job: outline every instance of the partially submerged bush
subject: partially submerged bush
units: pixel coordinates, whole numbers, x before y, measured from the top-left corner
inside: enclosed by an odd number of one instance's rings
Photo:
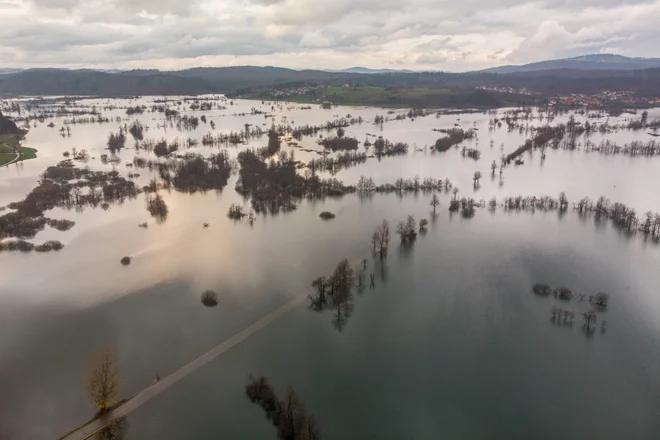
[[[124,256],[120,261],[122,265],[126,266],[130,264],[132,259],[132,258],[128,256]]]
[[[561,287],[557,289],[555,289],[555,296],[563,300],[570,300],[573,298],[573,294],[571,290],[565,287]]]
[[[147,196],[147,209],[152,216],[161,219],[166,219],[168,212],[168,208],[163,198],[158,194],[157,194],[152,197]]]
[[[202,304],[208,307],[213,307],[217,306],[218,302],[218,294],[215,292],[211,290],[207,290],[203,292],[201,296],[201,300]]]
[[[324,211],[320,213],[319,217],[324,220],[328,220],[333,219],[337,216],[335,214],[328,211]]]
[[[22,240],[14,240],[12,241],[0,242],[0,251],[14,251],[29,252],[35,249],[32,243]]]
[[[62,249],[64,247],[62,243],[58,241],[50,240],[52,241],[47,241],[44,243],[35,247],[35,251],[39,252],[43,252],[58,251]]]
[[[230,219],[235,220],[240,220],[248,214],[244,211],[243,207],[237,204],[232,204],[229,208],[227,215]]]
[[[597,293],[593,299],[593,302],[598,306],[602,308],[603,308],[607,307],[609,300],[609,295],[606,293],[600,292],[598,293]]]
[[[549,285],[542,283],[537,283],[532,286],[532,290],[535,294],[543,296],[549,296],[552,291],[551,287]]]
[[[138,227],[145,228],[145,229],[149,227],[148,226],[147,222],[146,222],[139,224]]]
[[[67,231],[72,228],[75,224],[75,222],[68,220],[64,219],[60,220],[54,219],[48,219],[47,224],[51,227],[59,231]]]

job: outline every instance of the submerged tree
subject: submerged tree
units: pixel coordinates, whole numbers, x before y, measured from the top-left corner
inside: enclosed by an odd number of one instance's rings
[[[147,209],[152,216],[160,220],[164,220],[168,214],[168,208],[163,198],[159,194],[155,194],[155,195],[151,197],[147,195],[146,203]]]
[[[592,298],[594,299],[590,298],[590,302],[591,300],[596,305],[602,308],[603,308],[607,307],[609,300],[609,296],[607,293],[599,292]]]
[[[258,404],[264,411],[268,420],[276,427],[278,440],[320,440],[320,431],[315,417],[307,412],[302,401],[293,388],[288,388],[286,396],[283,400],[279,399],[265,377],[260,377],[251,381],[245,388],[246,395],[252,403]]]
[[[587,331],[591,331],[592,329],[592,325],[595,325],[597,320],[595,311],[591,310],[588,311],[583,313],[582,316],[584,321],[584,325]]]
[[[317,290],[317,296],[315,297],[310,296],[311,303],[312,309],[319,311],[323,310],[326,306],[328,302],[326,294],[326,291],[328,287],[328,281],[325,276],[321,276],[312,281],[312,287]]]
[[[406,221],[403,221],[398,224],[396,230],[397,233],[400,237],[402,244],[406,244],[411,242],[415,240],[417,236],[417,224],[413,216],[409,215]]]
[[[433,208],[433,215],[435,216],[437,207],[440,203],[439,199],[436,193],[434,192],[432,196],[432,198],[430,204]]]
[[[117,396],[120,383],[120,377],[116,352],[112,347],[105,347],[98,352],[92,360],[88,369],[86,380],[86,386],[90,400],[99,413],[106,412],[115,401]]]
[[[479,182],[482,175],[480,171],[475,171],[473,177],[474,186],[476,187],[479,186]]]
[[[381,259],[382,259],[386,256],[389,243],[390,235],[389,228],[389,224],[387,220],[383,220],[383,221],[372,235],[373,252],[378,254]]]

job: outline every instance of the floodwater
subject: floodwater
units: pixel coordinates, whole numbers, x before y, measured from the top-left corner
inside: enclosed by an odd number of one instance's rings
[[[117,348],[122,371],[124,397],[146,387],[156,375],[167,375],[309,288],[312,278],[330,273],[340,258],[354,259],[368,251],[371,233],[383,218],[394,224],[409,214],[432,219],[427,233],[406,249],[393,237],[384,269],[370,260],[368,271],[376,272],[376,288],[355,294],[354,311],[341,333],[333,327],[331,312],[315,313],[301,306],[129,415],[125,439],[227,438],[232,439],[276,438],[261,409],[249,402],[242,389],[252,376],[266,375],[281,395],[292,385],[319,422],[323,438],[439,439],[558,438],[655,439],[660,431],[660,273],[660,247],[640,234],[630,236],[603,222],[571,212],[491,212],[481,208],[470,221],[446,211],[450,195],[442,195],[436,218],[430,218],[430,194],[357,196],[301,202],[296,212],[258,217],[253,226],[226,219],[228,205],[243,202],[234,190],[235,176],[222,192],[187,194],[161,191],[171,211],[161,224],[148,217],[143,195],[107,210],[49,211],[48,217],[72,219],[77,223],[68,233],[45,229],[33,241],[60,240],[66,247],[58,253],[0,253],[0,435],[10,439],[53,439],[92,416],[83,385],[87,362],[94,352],[107,343]],[[526,134],[488,129],[489,114],[470,113],[387,122],[381,128],[368,122],[346,128],[346,135],[363,140],[368,132],[417,146],[419,151],[342,170],[336,177],[348,184],[365,175],[383,183],[414,176],[452,179],[462,195],[480,198],[567,193],[569,200],[603,195],[637,209],[659,211],[660,159],[547,149],[547,160],[525,154],[525,165],[505,168],[503,179],[490,177],[490,162],[522,145]],[[56,129],[41,123],[29,133],[23,145],[39,149],[37,159],[0,169],[0,206],[22,199],[32,189],[47,166],[55,164],[73,147],[90,152],[89,168],[110,170],[99,162],[109,131],[116,131],[119,123],[75,125],[69,138],[58,135],[62,119],[55,119]],[[586,335],[578,318],[570,327],[549,321],[553,304],[580,313],[589,309],[589,302],[564,303],[532,295],[529,287],[539,281],[589,294],[604,290],[613,297],[592,335]],[[355,107],[303,110],[297,104],[285,104],[275,109],[275,123],[318,124],[349,114],[370,121],[387,110]],[[464,144],[482,150],[479,162],[461,156],[457,148],[437,155],[423,150],[441,135],[431,130],[456,125],[479,128],[479,137]],[[215,133],[241,130],[245,123],[271,125],[263,115],[236,115],[270,107],[254,101],[237,101],[226,109],[202,112],[216,124]],[[160,114],[146,113],[137,118],[150,127],[144,138],[200,138],[211,129],[203,123],[192,133],[156,127],[164,122]],[[116,169],[122,173],[139,172],[141,186],[151,178],[147,170],[126,169],[135,154],[129,140]],[[625,142],[651,139],[646,132],[624,131],[591,137]],[[203,308],[198,295],[208,288],[220,293],[217,308]],[[122,125],[133,120],[120,109],[103,112],[104,117],[123,116]],[[484,173],[478,192],[471,187],[474,170]],[[302,148],[319,149],[312,136],[300,142]],[[327,209],[338,217],[325,223],[317,215]],[[296,150],[296,158],[305,161],[318,156]],[[118,259],[132,255],[132,265],[123,268]],[[190,150],[207,154],[216,149],[199,146]],[[265,138],[250,140],[250,146],[264,146]],[[600,333],[601,320],[607,320],[607,331]],[[107,100],[81,101],[103,106]],[[639,116],[624,115],[609,122]],[[147,220],[148,229],[136,227]]]

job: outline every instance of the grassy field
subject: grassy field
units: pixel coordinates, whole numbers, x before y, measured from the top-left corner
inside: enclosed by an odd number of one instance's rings
[[[413,88],[388,88],[368,86],[361,87],[328,87],[323,90],[323,99],[332,102],[333,104],[356,105],[378,105],[407,106],[407,103],[424,99],[432,99],[439,96],[445,97],[452,94],[451,90],[443,89]]]
[[[242,96],[249,99],[270,100],[278,100],[305,103],[314,103],[319,104],[326,100],[337,105],[359,105],[400,108],[409,107],[490,107],[497,106],[501,104],[489,96],[485,96],[481,93],[472,91],[456,91],[438,88],[417,88],[395,87],[360,86],[343,87],[339,86],[327,86],[329,87],[318,88],[306,94],[299,95],[294,93],[282,95],[278,95],[276,89],[261,89]],[[279,91],[288,92],[284,89]]]
[[[25,147],[21,147],[19,143],[16,135],[10,134],[0,135],[0,166],[4,165],[14,160],[16,156],[16,152],[20,152],[21,156],[20,160],[26,160],[36,158],[36,154],[37,150],[35,149]]]

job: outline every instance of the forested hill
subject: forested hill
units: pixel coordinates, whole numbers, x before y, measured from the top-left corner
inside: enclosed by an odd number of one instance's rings
[[[349,72],[331,72],[316,70],[295,70],[272,67],[241,66],[243,67],[199,68],[177,71],[138,70],[113,73],[87,70],[34,69],[0,74],[0,95],[90,95],[107,96],[152,95],[187,95],[208,93],[249,94],[257,89],[307,86],[370,86],[388,88],[417,88],[446,89],[459,93],[467,93],[480,86],[493,87],[527,88],[546,96],[571,93],[596,93],[603,90],[629,90],[639,95],[660,97],[660,68],[640,70],[578,70],[564,69],[498,74],[479,72],[467,73],[418,72],[353,73]]]

